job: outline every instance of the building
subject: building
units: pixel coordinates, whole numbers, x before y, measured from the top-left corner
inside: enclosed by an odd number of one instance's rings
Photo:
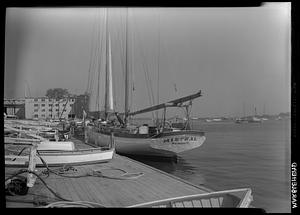
[[[60,118],[68,119],[69,115],[70,114],[72,109],[75,102],[75,98],[73,97],[69,97],[61,99],[53,99],[46,97],[39,97],[37,98],[25,98],[25,118],[28,119],[62,119]]]
[[[4,113],[7,115],[15,116],[19,119],[24,119],[25,117],[25,99],[12,99],[4,98]]]

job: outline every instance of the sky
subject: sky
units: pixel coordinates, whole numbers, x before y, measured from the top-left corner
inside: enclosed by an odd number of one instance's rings
[[[285,3],[267,3],[261,7],[229,8],[179,8],[128,8],[128,59],[130,70],[130,82],[134,89],[130,97],[130,107],[132,111],[147,107],[152,104],[160,103],[202,91],[202,97],[193,101],[192,115],[200,117],[215,116],[242,116],[245,108],[245,115],[254,114],[254,109],[259,114],[276,114],[290,111],[291,95],[290,91],[291,85],[291,4]],[[98,100],[103,102],[103,80],[105,56],[105,8],[25,8],[6,8],[4,98],[24,98],[24,96],[44,96],[49,88],[65,88],[75,94],[83,94],[91,85],[92,99],[91,109],[96,109]],[[124,108],[124,82],[126,27],[126,8],[108,8],[108,29],[112,46],[112,66],[115,109],[121,113]],[[149,96],[151,86],[154,99]],[[99,89],[96,83],[100,83]]]

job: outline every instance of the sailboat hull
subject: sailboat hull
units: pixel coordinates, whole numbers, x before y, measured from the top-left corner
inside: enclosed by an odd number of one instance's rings
[[[205,137],[203,132],[193,131],[177,131],[175,132],[162,133],[158,135],[150,137],[147,135],[140,134],[136,134],[114,133],[114,139],[116,152],[120,154],[136,155],[141,156],[173,157],[182,152],[194,149],[201,146],[205,142]],[[111,140],[111,133],[102,131],[102,133],[99,129],[92,127],[87,126],[86,129],[86,139],[87,143],[97,146],[106,146],[110,144]]]

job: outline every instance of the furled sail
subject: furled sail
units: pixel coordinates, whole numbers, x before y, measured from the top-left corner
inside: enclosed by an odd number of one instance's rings
[[[108,72],[107,70],[108,74],[108,93],[107,100],[108,98],[107,105],[107,111],[110,112],[114,110],[113,101],[113,91],[112,74],[112,63],[111,46],[111,40],[109,36],[108,51]]]

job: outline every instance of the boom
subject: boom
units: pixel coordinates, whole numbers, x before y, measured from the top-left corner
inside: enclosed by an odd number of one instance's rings
[[[169,107],[180,107],[184,102],[189,101],[190,101],[201,96],[201,89],[200,91],[194,94],[184,97],[167,102],[157,105],[147,108],[137,111],[127,114],[131,116],[144,113],[153,111],[164,108]]]

